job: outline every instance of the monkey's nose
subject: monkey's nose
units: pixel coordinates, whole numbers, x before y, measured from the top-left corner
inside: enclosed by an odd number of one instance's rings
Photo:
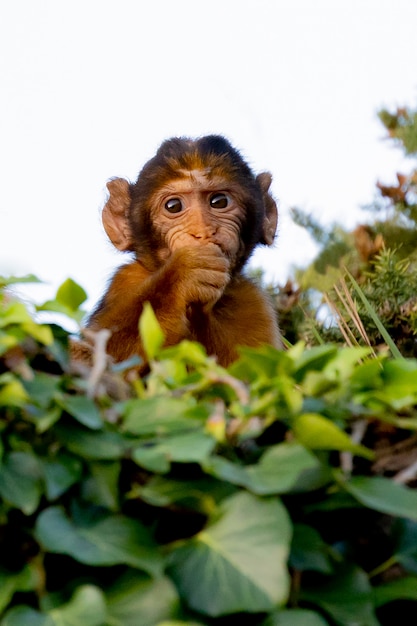
[[[214,236],[217,231],[216,226],[210,223],[209,219],[207,217],[201,209],[197,209],[192,212],[190,217],[188,233],[194,238],[198,240],[210,240]]]

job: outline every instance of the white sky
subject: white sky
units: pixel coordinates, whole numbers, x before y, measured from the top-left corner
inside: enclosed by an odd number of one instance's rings
[[[125,258],[112,250],[101,227],[100,211],[105,199],[105,182],[114,175],[135,179],[144,162],[151,157],[162,140],[173,135],[225,134],[242,152],[257,172],[268,168],[274,175],[273,193],[280,201],[279,239],[275,247],[254,256],[253,265],[265,267],[268,277],[284,283],[293,262],[310,259],[314,249],[307,236],[290,222],[288,210],[292,205],[307,209],[324,222],[338,220],[351,227],[361,218],[359,207],[373,200],[376,180],[391,181],[399,167],[407,171],[400,154],[384,138],[384,131],[375,114],[382,106],[417,105],[417,0],[142,0],[3,0],[0,5],[0,274],[34,273],[48,284],[37,289],[35,298],[49,297],[69,275],[86,288],[92,305],[100,295],[112,271]]]

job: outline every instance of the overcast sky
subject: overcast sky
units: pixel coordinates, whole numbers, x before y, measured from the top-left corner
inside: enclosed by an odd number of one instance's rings
[[[254,256],[253,266],[263,266],[269,278],[284,283],[292,264],[310,259],[314,250],[307,236],[290,222],[289,207],[296,206],[307,209],[324,222],[338,220],[350,227],[364,218],[359,207],[373,200],[376,180],[391,181],[397,169],[409,167],[386,139],[376,114],[380,108],[417,104],[417,1],[411,0],[137,0],[3,0],[0,5],[0,169],[1,183],[0,274],[34,273],[48,284],[33,297],[49,296],[70,275],[87,289],[91,304],[98,298],[115,267],[125,258],[112,250],[101,227],[100,210],[106,198],[105,182],[114,175],[133,179],[164,138],[176,135],[195,136],[214,132],[226,135],[242,152],[256,172],[267,169],[274,175],[273,192],[280,202],[279,239],[274,247]]]

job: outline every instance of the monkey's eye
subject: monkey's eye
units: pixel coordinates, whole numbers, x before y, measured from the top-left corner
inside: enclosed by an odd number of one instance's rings
[[[213,195],[212,195],[210,199],[210,206],[215,209],[224,209],[228,207],[229,201],[228,196],[223,193],[217,193]]]
[[[165,204],[165,208],[168,212],[173,213],[177,213],[181,212],[183,208],[183,204],[179,198],[170,198]]]

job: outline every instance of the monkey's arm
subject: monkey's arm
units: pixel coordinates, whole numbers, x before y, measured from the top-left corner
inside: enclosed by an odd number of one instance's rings
[[[283,347],[276,314],[268,297],[252,282],[241,276],[237,276],[228,285],[222,297],[208,314],[204,315],[198,307],[193,307],[192,320],[191,325],[194,330],[192,338],[204,344],[209,354],[217,354],[218,362],[226,367],[238,357],[238,346],[255,346],[266,344],[279,348]]]
[[[112,334],[108,344],[108,352],[117,361],[125,360],[134,354],[144,356],[141,342],[138,333],[138,321],[145,302],[150,302],[165,335],[165,345],[172,345],[190,336],[189,321],[186,314],[187,308],[191,303],[198,302],[205,306],[216,301],[220,298],[229,279],[227,262],[219,252],[218,246],[208,245],[202,247],[184,248],[175,252],[160,269],[152,273],[136,262],[121,267],[115,275],[106,293],[93,314],[88,325],[93,330],[108,328]]]

